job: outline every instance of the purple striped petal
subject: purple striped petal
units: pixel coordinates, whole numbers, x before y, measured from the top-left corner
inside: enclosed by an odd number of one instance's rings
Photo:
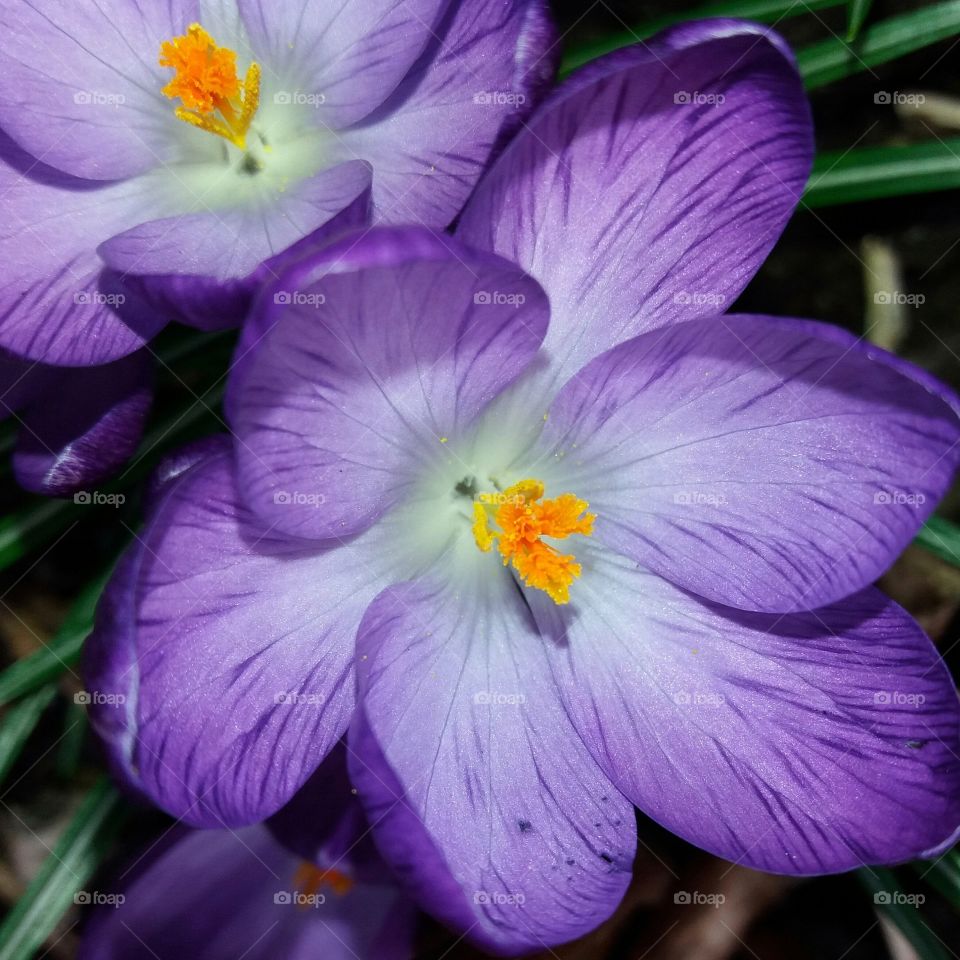
[[[95,251],[98,243],[136,223],[149,196],[140,180],[104,185],[64,175],[25,154],[0,132],[0,194],[3,198],[4,221],[0,228],[0,260],[3,264],[5,282],[0,293],[0,347],[32,360],[75,366],[102,363],[122,357],[141,347],[166,321],[147,311],[117,275],[107,271]]]
[[[629,882],[635,842],[633,809],[604,777],[576,738],[549,675],[543,644],[507,573],[489,577],[479,595],[420,581],[389,588],[369,608],[358,633],[359,705],[350,734],[350,770],[373,825],[379,850],[421,905],[486,949],[511,955],[569,940],[594,928],[614,910]]]
[[[354,0],[348,3],[333,3],[328,0],[238,0],[239,11],[246,27],[254,57],[263,61],[276,75],[296,80],[299,92],[322,97],[320,116],[324,124],[337,130],[367,116],[388,97],[432,40],[442,15],[451,0]]]
[[[845,334],[810,322],[761,316],[731,315],[679,324],[634,338],[594,360],[564,387],[551,410],[543,438],[548,457],[562,453],[557,480],[589,501],[597,515],[596,536],[604,543],[681,586],[709,598],[746,609],[784,611],[808,609],[831,603],[873,582],[894,561],[947,490],[960,457],[960,402],[943,386],[904,363]]]
[[[381,569],[388,551],[373,538],[322,547],[281,537],[259,525],[235,499],[230,448],[206,457],[168,482],[149,522],[107,590],[87,652],[87,688],[106,696],[95,703],[94,720],[121,777],[170,813],[198,826],[222,826],[254,822],[274,813],[301,786],[344,732],[353,704],[352,662],[355,630],[369,601],[396,576]]]
[[[371,171],[369,165],[359,160],[330,168],[288,189],[271,194],[266,201],[223,210],[214,210],[140,223],[100,244],[98,252],[108,267],[127,273],[165,276],[172,274],[208,277],[220,282],[247,278],[263,262],[318,230],[369,190]]]
[[[522,372],[541,344],[549,309],[540,287],[515,266],[491,255],[470,251],[449,238],[419,228],[383,229],[346,239],[298,265],[265,291],[244,330],[228,398],[229,419],[237,437],[240,486],[246,502],[276,530],[308,538],[345,537],[364,529],[399,500],[423,474],[424,465],[446,460],[445,442],[456,437],[490,401]]]
[[[331,149],[342,158],[358,157],[370,161],[375,168],[374,199],[376,219],[382,223],[418,222],[439,229],[448,226],[463,205],[498,144],[523,121],[554,74],[560,48],[548,6],[540,0],[475,0],[470,3],[453,3],[422,61],[414,68],[382,108],[361,124],[341,132]]]
[[[198,0],[95,0],[78,0],[68,3],[57,0],[5,0],[0,6],[0,31],[5,39],[0,50],[0,126],[34,157],[71,175],[98,180],[117,180],[140,173],[171,160],[178,145],[179,123],[161,89],[169,78],[157,62],[161,43],[181,33],[200,16]]]
[[[602,58],[570,78],[535,114],[481,184],[464,213],[457,234],[467,242],[514,260],[541,282],[551,299],[551,327],[545,345],[556,382],[562,381],[598,353],[639,332],[673,322],[721,312],[745,286],[769,252],[800,197],[810,166],[813,151],[809,110],[800,79],[778,36],[753,24],[720,21],[681,30],[646,46],[638,45]]]
[[[95,487],[118,471],[134,452],[139,444],[153,398],[153,361],[146,351],[139,352],[105,366],[81,368],[44,368],[44,383],[40,393],[18,416],[20,427],[13,463],[16,480],[27,489],[46,496],[63,496]]]
[[[569,609],[530,596],[536,619],[547,637],[555,674],[574,724],[605,772],[634,803],[668,829],[724,858],[758,869],[791,874],[823,873],[932,855],[955,842],[960,821],[960,706],[951,677],[928,639],[906,613],[875,590],[867,590],[836,605],[809,612],[779,616],[741,612],[702,601],[637,568],[634,561],[589,547],[577,555],[585,567]]]

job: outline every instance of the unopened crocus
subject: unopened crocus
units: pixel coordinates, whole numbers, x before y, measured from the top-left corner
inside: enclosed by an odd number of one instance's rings
[[[117,361],[99,366],[74,368],[54,367],[0,353],[0,419],[9,419],[16,424],[16,440],[11,457],[14,474],[21,486],[35,493],[51,496],[64,496],[81,491],[88,492],[120,470],[138,446],[152,402],[153,360],[144,349]]]
[[[89,688],[126,695],[124,711],[99,707],[95,719],[121,777],[167,809],[197,824],[254,822],[284,804],[348,727],[352,774],[383,854],[426,908],[489,950],[518,953],[580,936],[609,915],[626,889],[635,845],[634,805],[692,843],[754,868],[793,874],[821,873],[933,854],[955,839],[960,818],[957,693],[932,644],[907,614],[872,587],[949,486],[960,451],[959,400],[929,375],[845,333],[809,321],[721,313],[765,257],[801,192],[811,157],[809,119],[800,81],[778,38],[756,26],[714,21],[596,62],[560,89],[509,147],[466,209],[458,239],[393,227],[349,238],[297,265],[264,292],[245,329],[227,401],[234,440],[183,462],[109,589],[88,654]]]
[[[273,822],[235,830],[192,830],[179,825],[150,845],[103,890],[81,892],[78,901],[98,904],[85,928],[78,955],[83,960],[138,960],[146,956],[162,960],[366,960],[410,960],[418,911],[371,849],[367,826],[356,799],[331,784],[304,787],[310,795],[310,819],[299,823],[299,840],[309,831],[316,846],[305,859],[282,844],[284,822],[307,799],[299,796]],[[329,760],[322,772],[329,774]]]
[[[289,248],[310,243],[327,224],[364,222],[371,202],[374,220],[447,226],[461,207],[497,142],[525,113],[550,69],[553,32],[542,0],[479,0],[468,5],[442,0],[226,0],[76,0],[3,0],[0,9],[0,208],[4,223],[0,244],[5,280],[0,308],[0,346],[23,357],[61,365],[102,364],[140,347],[172,314],[207,327],[240,322],[252,288]]]

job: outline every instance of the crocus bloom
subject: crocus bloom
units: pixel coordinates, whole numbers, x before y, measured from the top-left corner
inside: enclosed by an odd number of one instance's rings
[[[244,332],[227,404],[236,442],[185,460],[110,587],[90,649],[89,687],[127,695],[124,712],[100,707],[95,718],[121,776],[172,812],[199,824],[250,822],[270,814],[298,788],[348,726],[352,775],[382,851],[426,908],[490,950],[512,953],[577,937],[609,915],[627,886],[636,839],[633,804],[691,842],[755,868],[804,875],[929,854],[955,839],[960,813],[957,694],[933,646],[909,616],[869,585],[911,538],[950,482],[960,449],[959,400],[926,374],[842,332],[808,321],[720,313],[759,266],[801,193],[811,155],[808,109],[792,62],[775,36],[749,25],[714,21],[670,33],[650,48],[623,51],[584,69],[534,115],[467,204],[457,241],[414,228],[368,232],[303,261],[263,294]]]
[[[446,226],[459,210],[501,135],[524,115],[549,68],[553,36],[543,0],[479,0],[466,5],[443,0],[226,0],[76,0],[4,0],[0,5],[0,205],[4,222],[0,248],[6,281],[0,307],[0,348],[58,365],[82,365],[113,360],[141,346],[175,310],[181,317],[211,326],[237,322],[259,274],[269,275],[276,258],[343,214],[350,223],[364,220],[371,196],[375,220]]]
[[[271,823],[236,830],[193,830],[179,826],[151,846],[122,873],[115,888],[87,893],[87,902],[101,902],[86,928],[79,951],[80,960],[139,960],[145,956],[166,960],[201,957],[205,960],[367,960],[410,960],[417,912],[370,848],[367,828],[355,798],[317,782],[304,788],[310,799],[310,819],[299,823],[301,835],[307,826],[317,845],[304,860],[281,843],[285,821],[307,798],[299,796]],[[321,770],[329,775],[329,762]]]
[[[61,496],[92,489],[113,475],[128,459],[138,446],[152,402],[153,363],[145,350],[102,366],[74,368],[57,367],[21,360],[0,352],[0,418],[13,418],[17,423],[17,437],[12,463],[16,480],[26,489],[43,495]]]

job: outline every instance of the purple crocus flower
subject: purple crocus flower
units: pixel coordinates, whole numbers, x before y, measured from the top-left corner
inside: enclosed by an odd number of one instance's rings
[[[371,849],[368,827],[356,800],[336,776],[337,786],[314,780],[270,823],[236,830],[192,830],[178,825],[149,848],[122,873],[114,889],[86,892],[86,902],[100,902],[86,928],[79,951],[80,960],[139,960],[147,955],[162,960],[202,957],[206,960],[319,960],[410,960],[418,911]],[[299,821],[298,840],[309,830],[316,845],[304,857],[281,844],[289,820],[308,802],[311,817]],[[332,766],[343,767],[342,749],[318,770],[329,778]]]
[[[17,421],[17,437],[12,459],[14,474],[21,486],[35,493],[51,496],[62,496],[90,489],[112,476],[133,454],[141,438],[152,401],[153,362],[144,349],[107,365],[67,369],[19,359],[0,352],[0,419],[11,418]]]
[[[0,346],[18,355],[61,365],[103,363],[136,350],[175,312],[206,327],[236,323],[260,274],[270,275],[278,256],[343,217],[361,223],[371,199],[375,221],[447,225],[461,207],[499,138],[522,117],[551,68],[552,30],[543,0],[483,0],[464,5],[445,0],[229,0],[96,0],[4,0],[0,5],[0,200],[5,224],[0,246],[6,281],[0,305]]]
[[[906,545],[949,484],[960,453],[960,400],[927,374],[840,331],[808,321],[721,313],[757,269],[798,200],[810,165],[809,113],[793,62],[775,35],[747,24],[708,21],[601,60],[573,77],[531,118],[469,202],[456,240],[411,227],[351,236],[292,268],[263,293],[244,331],[227,403],[235,440],[185,457],[108,591],[89,650],[88,686],[126,695],[125,710],[100,707],[95,718],[119,775],[173,813],[197,824],[243,824],[271,815],[306,780],[348,727],[351,771],[382,853],[424,907],[488,949],[509,954],[577,937],[608,916],[626,889],[636,842],[634,805],[692,843],[755,868],[793,874],[821,873],[933,854],[955,840],[960,822],[960,713],[955,689],[931,642],[905,612],[870,585]]]

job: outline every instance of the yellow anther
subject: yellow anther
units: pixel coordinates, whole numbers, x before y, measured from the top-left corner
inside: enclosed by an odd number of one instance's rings
[[[544,484],[536,479],[526,479],[500,492],[479,494],[473,508],[474,520],[472,530],[478,548],[488,553],[496,539],[505,566],[511,562],[525,584],[544,591],[558,604],[569,603],[569,587],[583,570],[572,555],[563,555],[541,538],[564,539],[574,534],[589,536],[592,532],[595,515],[585,513],[589,503],[567,492],[553,499],[543,500]],[[491,529],[491,518],[499,530]]]
[[[184,35],[161,43],[159,65],[174,69],[175,75],[161,92],[171,99],[180,99],[183,105],[174,111],[178,119],[228,140],[241,149],[246,149],[246,136],[259,105],[261,70],[259,64],[251,63],[241,84],[237,71],[235,51],[218,45],[199,24],[192,24]]]

